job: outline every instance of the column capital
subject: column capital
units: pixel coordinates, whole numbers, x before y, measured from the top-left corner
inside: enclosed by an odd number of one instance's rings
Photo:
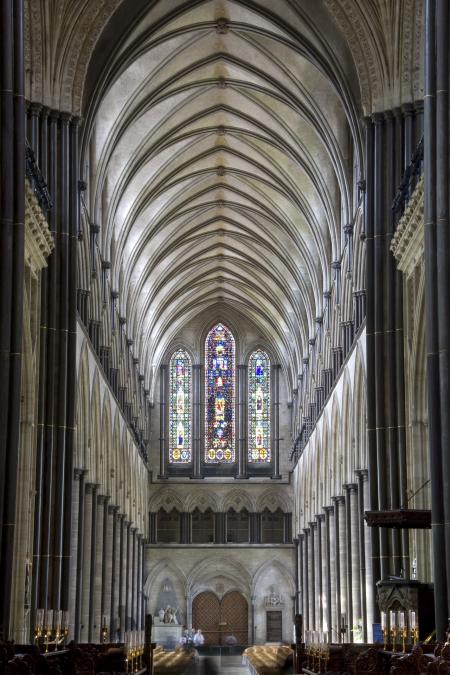
[[[314,530],[314,527],[315,529],[317,525],[317,521],[312,521],[308,522],[308,523],[310,531]]]
[[[71,122],[72,118],[72,114],[68,112],[61,112],[59,115],[59,116],[61,120],[64,125],[67,125]]]
[[[87,493],[94,493],[98,489],[99,485],[98,483],[88,482],[85,485],[86,494]]]
[[[368,479],[368,469],[357,469],[356,471],[355,469],[355,474],[364,481]]]
[[[98,494],[97,497],[97,504],[101,504],[106,505],[108,502],[110,498],[108,495]]]
[[[113,504],[109,504],[108,507],[108,513],[113,515],[113,516],[117,514],[119,509],[119,506]]]
[[[358,484],[356,483],[345,483],[347,484],[343,484],[343,488],[349,493],[356,493],[358,489]]]
[[[303,530],[304,535],[307,537],[310,533],[310,528],[302,528]]]
[[[80,480],[80,479],[83,475],[87,474],[87,470],[85,469],[74,468],[74,479],[76,480]]]
[[[316,514],[315,517],[318,522],[323,522],[325,519],[325,514],[323,513],[318,513],[320,514]]]
[[[345,501],[345,497],[342,495],[337,495],[332,497],[331,498],[332,502],[333,502],[336,504],[344,503]]]
[[[35,101],[33,101],[28,104],[28,108],[32,115],[39,115],[42,111],[44,106],[40,103]]]

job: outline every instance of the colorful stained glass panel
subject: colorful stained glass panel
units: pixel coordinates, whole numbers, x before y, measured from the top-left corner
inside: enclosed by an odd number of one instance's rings
[[[220,323],[215,326],[208,334],[205,345],[205,462],[210,463],[233,463],[235,459],[235,343],[233,335],[227,327]]]
[[[248,461],[252,463],[266,463],[271,461],[270,436],[270,360],[267,354],[261,350],[257,350],[250,357],[248,369],[248,432],[249,436],[248,449]]]
[[[184,464],[191,463],[191,362],[187,353],[180,349],[170,359],[169,390],[169,464]]]

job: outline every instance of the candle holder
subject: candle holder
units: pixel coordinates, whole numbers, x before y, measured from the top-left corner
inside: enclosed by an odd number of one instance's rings
[[[411,629],[411,637],[413,645],[417,645],[419,638],[419,630],[417,626],[416,626]]]
[[[397,640],[398,632],[396,626],[392,626],[390,630],[391,639],[392,647],[392,651],[396,652]]]

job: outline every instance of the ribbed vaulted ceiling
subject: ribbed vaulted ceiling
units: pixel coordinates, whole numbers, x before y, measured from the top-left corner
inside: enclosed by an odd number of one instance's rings
[[[101,226],[100,246],[104,259],[112,261],[112,285],[119,289],[121,310],[139,347],[142,364],[156,365],[175,334],[193,317],[232,311],[249,319],[274,346],[282,359],[296,369],[314,331],[315,318],[322,314],[323,293],[331,286],[331,263],[341,257],[344,225],[352,221],[355,207],[355,184],[360,176],[360,134],[356,76],[342,38],[321,3],[286,0],[185,2],[161,0],[136,17],[125,39],[111,47],[106,67],[86,93],[84,163],[90,170],[90,209]]]

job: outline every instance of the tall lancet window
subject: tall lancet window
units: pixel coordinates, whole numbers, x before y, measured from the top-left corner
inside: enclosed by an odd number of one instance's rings
[[[192,436],[191,427],[191,361],[189,356],[184,350],[180,349],[175,352],[170,360],[169,387],[169,463],[174,464],[186,464],[191,462],[192,456],[191,440]]]
[[[205,344],[205,462],[210,463],[235,463],[235,340],[230,330],[220,323],[211,329],[207,336]]]
[[[250,355],[248,370],[248,459],[249,463],[266,463],[271,461],[271,432],[270,425],[271,421],[270,370],[270,359],[264,351],[258,349]]]

